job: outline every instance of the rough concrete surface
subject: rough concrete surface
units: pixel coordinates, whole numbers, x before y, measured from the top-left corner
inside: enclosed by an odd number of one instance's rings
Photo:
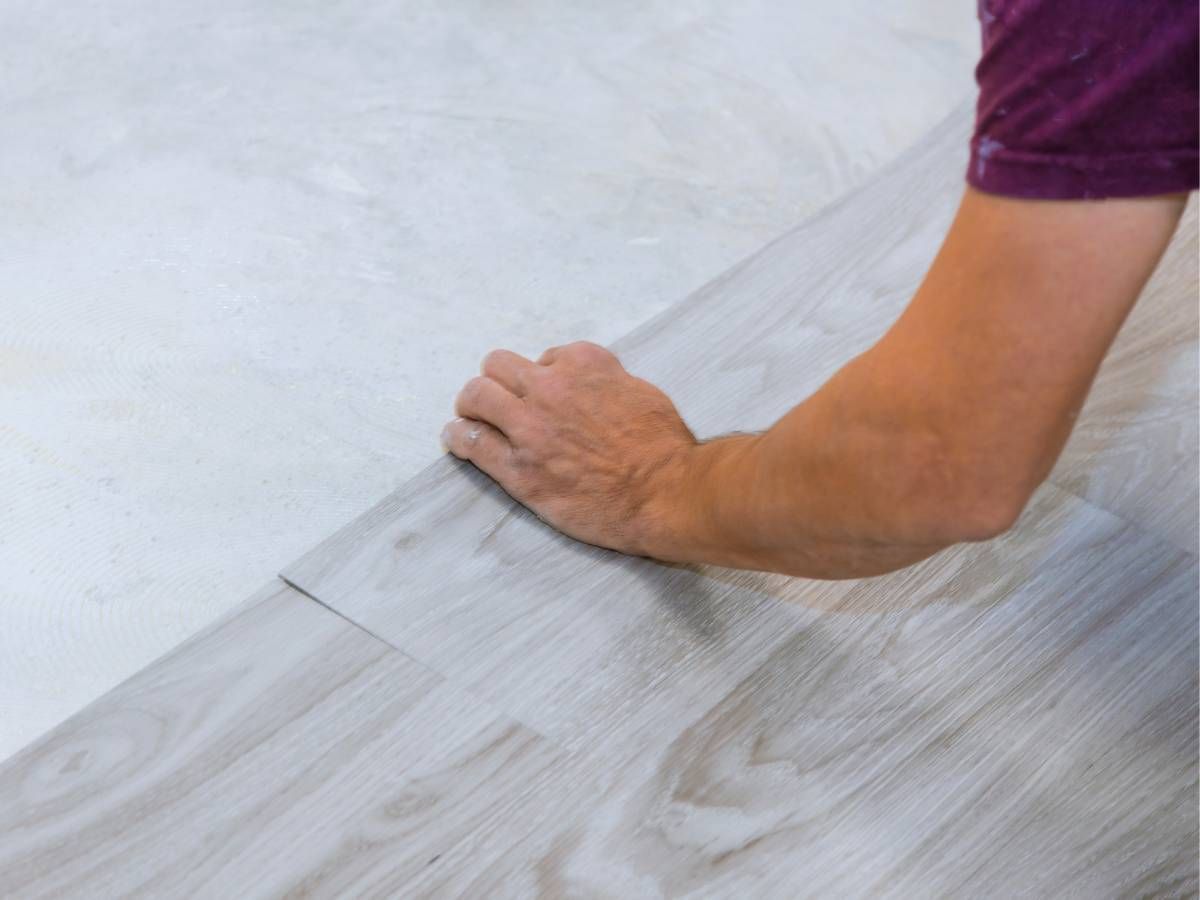
[[[566,2],[152,3],[140,0],[68,6],[0,0],[0,582],[0,759],[16,750],[232,606],[300,553],[417,471],[440,451],[436,438],[455,392],[491,346],[535,354],[554,342],[614,339],[866,177],[968,96],[978,40],[973,4],[958,0],[795,2]]]

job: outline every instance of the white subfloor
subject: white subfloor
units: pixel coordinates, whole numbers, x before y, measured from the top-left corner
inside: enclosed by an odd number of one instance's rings
[[[486,350],[499,345],[530,354],[574,338],[609,342],[868,176],[970,94],[978,36],[973,3],[960,0],[797,2],[426,2],[161,4],[138,0],[69,7],[0,0],[0,114],[0,759],[19,748],[244,598],[296,556],[434,459],[452,396]]]

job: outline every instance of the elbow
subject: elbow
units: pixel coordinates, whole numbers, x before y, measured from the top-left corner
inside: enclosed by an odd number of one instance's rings
[[[1012,529],[1019,519],[1033,492],[1018,487],[1001,486],[966,492],[949,505],[954,511],[949,524],[951,543],[984,542],[998,538]]]
[[[988,541],[1000,537],[1014,527],[1044,475],[1037,464],[1022,465],[1021,454],[962,452],[947,452],[946,445],[938,441],[933,449],[927,441],[917,473],[910,468],[910,474],[915,475],[906,485],[907,508],[916,514],[909,537],[930,545],[948,546],[960,543]]]

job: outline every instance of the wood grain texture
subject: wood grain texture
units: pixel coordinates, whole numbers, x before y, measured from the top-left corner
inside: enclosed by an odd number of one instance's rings
[[[666,726],[617,770],[601,769],[579,794],[592,802],[551,832],[531,835],[480,886],[500,896],[741,897],[1193,897],[1197,889],[1197,571],[1195,559],[1070,496],[1049,488],[999,558],[978,550],[967,566],[872,582],[812,585],[821,596],[794,631],[715,705],[675,735]]]
[[[614,754],[636,753],[638,732],[660,729],[667,720],[681,724],[719,698],[795,627],[795,612],[768,597],[707,578],[697,572],[626,557],[572,541],[548,529],[469,465],[423,484],[403,503],[379,508],[301,575],[289,574],[305,590],[409,654],[488,697],[501,698],[505,709],[519,720],[572,749],[604,743]]]
[[[384,638],[575,750],[571,763],[547,776],[576,816],[527,837],[471,888],[504,896],[917,896],[1008,895],[1106,897],[1193,891],[1196,883],[1197,567],[1195,558],[1052,486],[1045,486],[1018,527],[1000,542],[961,548],[889,578],[852,582],[813,582],[747,573],[667,569],[566,543],[517,510],[470,544],[454,527],[504,505],[481,481],[475,503],[448,511],[424,557],[450,542],[464,561],[440,587],[394,560],[422,555],[410,521],[396,511],[360,534],[343,571],[331,563],[320,590]]]
[[[616,649],[599,678],[610,692],[630,685],[656,714],[650,721],[613,695],[636,731],[609,715],[600,721],[622,737],[623,752],[595,732],[566,754],[407,657],[289,589],[268,591],[0,767],[0,894],[7,896],[496,896],[500,897],[851,896],[1188,896],[1196,887],[1196,560],[1069,495],[1049,487],[1000,553],[982,545],[954,565],[930,561],[915,577],[839,583],[787,582],[811,589],[792,607],[764,597],[778,585],[732,582],[753,574],[713,572],[671,584],[673,604],[709,613],[713,596],[730,606],[721,629],[695,617],[693,642],[774,605],[792,621],[763,654],[754,644],[726,643],[724,679],[711,661],[686,693],[652,671],[692,680],[664,635],[673,623],[642,619],[649,634],[625,638],[665,648],[661,661]],[[524,623],[498,630],[488,666],[526,671],[527,679],[483,681],[477,688],[527,713],[530,681],[580,683],[575,667],[595,676],[591,654],[538,657],[542,672],[528,671],[531,646],[510,638]],[[625,588],[628,561],[611,554],[593,565],[610,587]],[[570,584],[560,583],[550,606],[576,597]],[[592,597],[619,608],[623,597]]]
[[[276,584],[241,607],[229,617],[129,680],[0,767],[0,897],[366,895],[395,895],[402,890],[452,890],[455,882],[472,877],[507,850],[490,832],[497,819],[516,840],[523,826],[535,827],[549,804],[528,806],[519,787],[562,755],[549,742],[510,721],[438,676],[289,588]]]

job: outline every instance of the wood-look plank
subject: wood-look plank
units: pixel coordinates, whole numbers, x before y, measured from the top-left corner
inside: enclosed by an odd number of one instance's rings
[[[1093,897],[1187,893],[1196,883],[1197,559],[1053,486],[1046,486],[1017,528],[999,542],[960,549],[888,578],[854,582],[814,582],[721,571],[661,570],[658,598],[638,591],[649,563],[539,543],[535,523],[514,517],[477,547],[458,545],[462,564],[437,593],[427,581],[382,565],[326,582],[343,606],[371,612],[369,626],[516,717],[535,721],[575,748],[571,759],[541,774],[537,785],[569,814],[513,840],[505,858],[467,882],[471,895],[524,896],[952,896],[996,894]],[[511,563],[493,589],[457,598],[479,571],[507,558]],[[419,549],[412,532],[390,530],[398,515],[361,543]],[[436,543],[458,539],[448,524],[472,512],[451,510]],[[576,569],[575,582],[564,581],[564,553]],[[481,486],[480,504],[503,502]],[[516,589],[524,574],[533,586],[525,594]]]
[[[549,809],[546,803],[530,804],[520,787],[562,755],[551,743],[507,719],[415,662],[286,586],[275,584],[242,606],[233,615],[160,660],[0,766],[0,897],[365,895],[393,896],[405,891],[452,890],[455,882],[472,878],[507,849],[490,832],[499,819],[514,839]]]
[[[286,576],[309,593],[422,662],[453,677],[486,698],[501,698],[506,713],[571,749],[608,741],[615,753],[636,752],[635,734],[673,720],[681,725],[724,694],[794,628],[795,612],[769,597],[709,579],[696,571],[630,558],[575,542],[548,529],[471,466],[456,464],[446,473],[417,485],[401,501],[380,506],[300,571]]]
[[[17,896],[112,893],[277,895],[281,893],[470,896],[948,896],[987,893],[1098,896],[1185,894],[1195,888],[1196,561],[1077,499],[1049,487],[1001,553],[981,545],[966,564],[924,573],[908,582],[810,583],[813,603],[794,605],[794,628],[708,709],[685,705],[630,734],[638,752],[615,755],[604,741],[562,755],[401,654],[291,591],[276,591],[152,667],[0,770],[0,892]],[[684,589],[678,602],[707,599]],[[662,682],[649,703],[672,692]]]
[[[553,896],[922,897],[1003,896],[1069,897],[1194,896],[1197,889],[1197,560],[1096,508],[1050,488],[1000,556],[979,547],[969,564],[904,580],[815,585],[802,623],[719,702],[673,735],[667,727],[615,770],[575,760],[582,809],[550,831],[532,834],[471,887],[483,895],[518,896],[540,890]]]

